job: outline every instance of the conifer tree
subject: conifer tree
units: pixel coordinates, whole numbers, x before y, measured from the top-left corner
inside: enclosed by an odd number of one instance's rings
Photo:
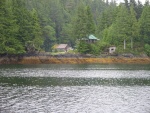
[[[136,18],[139,19],[140,18],[142,13],[143,7],[142,3],[138,0],[137,9],[136,14],[137,12]]]
[[[130,25],[131,29],[130,33],[132,34],[129,35],[131,42],[131,49],[133,49],[133,43],[134,41],[138,41],[139,33],[139,25],[136,18],[136,13],[132,4],[130,7]]]
[[[56,39],[55,32],[54,28],[50,26],[45,26],[43,29],[44,43],[43,48],[44,46],[44,49],[46,52],[51,51],[51,47],[56,43]]]
[[[87,20],[86,15],[85,6],[83,5],[81,5],[78,7],[77,16],[74,23],[73,30],[74,38],[78,39],[85,38],[87,34],[87,22],[86,18]]]
[[[116,38],[118,39],[116,39],[118,43],[117,45],[120,45],[122,41],[122,45],[124,42],[124,49],[126,49],[126,45],[129,40],[129,35],[131,30],[130,25],[129,19],[130,21],[129,16],[129,14],[127,8],[125,6],[121,5],[120,8],[120,10],[117,15],[115,27],[116,33]]]
[[[5,31],[4,27],[5,29],[4,21],[5,23],[5,16],[4,18],[5,14],[6,11],[4,10],[6,10],[5,7],[6,9],[5,0],[0,0],[0,32],[1,30],[0,37],[0,43],[1,41],[0,46],[0,54],[3,54],[5,51],[5,42],[6,40]]]
[[[100,38],[101,36],[102,38],[103,31],[108,28],[114,23],[116,19],[117,13],[119,11],[118,8],[112,7],[110,7],[103,12],[102,13],[100,16],[99,21],[97,26],[97,30],[96,32]]]
[[[53,22],[55,26],[55,28],[54,26],[55,30],[58,43],[60,39],[59,40],[60,36],[60,35],[62,28],[62,24],[64,20],[63,19],[63,8],[61,7],[60,0],[51,0],[49,3],[50,7],[49,5],[50,10],[49,8],[50,12],[50,17]]]
[[[125,4],[125,6],[128,10],[129,12],[129,1],[128,0],[124,0]]]
[[[96,33],[95,32],[95,27],[93,18],[90,7],[88,6],[87,5],[86,12],[86,19],[87,17],[86,22],[87,20],[86,24],[87,23],[86,27],[87,31],[86,30],[87,34],[88,35]]]
[[[1,33],[0,34],[0,54],[21,54],[25,52],[23,46],[22,46],[20,41],[16,38],[16,35],[18,31],[18,27],[19,28],[14,17],[12,2],[13,1],[7,1],[1,0],[3,1],[0,1],[0,29]]]
[[[33,40],[31,33],[32,35],[32,25],[31,20],[32,22],[31,13],[26,9],[25,4],[23,0],[13,0],[13,3],[14,9],[13,9],[15,16],[16,21],[19,27],[19,30],[17,34],[17,38],[21,41],[24,46],[25,46],[26,42],[28,41],[32,41],[32,38]]]
[[[42,31],[40,27],[37,13],[35,9],[33,9],[31,13],[32,19],[31,23],[32,25],[32,38],[34,39],[32,39],[34,43],[35,48],[38,50],[42,49],[41,48],[42,43],[43,45]]]
[[[149,6],[150,5],[149,0],[146,0],[144,6]]]
[[[150,44],[150,6],[146,5],[148,6],[144,6],[144,7],[141,17],[139,21],[140,27],[140,32],[142,41],[146,44],[146,43],[149,44]]]
[[[83,5],[79,7],[78,10],[76,19],[74,25],[74,31],[75,35],[74,36],[79,39],[84,38],[90,34],[94,34],[95,32],[95,26],[93,18],[90,7],[88,6],[86,7]]]

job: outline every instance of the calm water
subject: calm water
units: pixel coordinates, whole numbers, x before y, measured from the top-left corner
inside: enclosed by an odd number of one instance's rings
[[[100,64],[82,65],[59,65],[53,64],[51,65],[0,65],[0,113],[150,113],[150,65],[133,65],[113,64],[109,65],[105,64],[101,65]]]

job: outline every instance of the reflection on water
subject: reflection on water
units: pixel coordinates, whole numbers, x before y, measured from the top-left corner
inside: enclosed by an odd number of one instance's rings
[[[1,77],[0,82],[1,82],[1,86],[82,86],[89,85],[87,86],[96,85],[113,86],[133,86],[137,85],[142,86],[150,86],[150,79],[146,78],[78,78],[60,77]]]
[[[88,65],[56,65],[1,65],[0,68],[0,113],[149,113],[150,111],[150,65],[126,65],[120,64],[102,65],[98,64]]]

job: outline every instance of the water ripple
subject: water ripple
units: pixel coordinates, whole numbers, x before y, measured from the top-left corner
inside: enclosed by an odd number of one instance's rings
[[[146,113],[150,112],[150,87],[126,87],[111,87],[103,86],[105,87],[93,86],[80,86],[74,87],[46,87],[42,88],[38,87],[22,87],[21,89],[18,87],[6,87],[3,94],[3,97],[1,97],[3,104],[0,108],[1,108],[2,112],[7,111],[9,111],[17,113],[26,113],[24,112],[33,113],[31,112],[38,113],[47,113],[45,112],[54,113],[88,113],[86,112],[93,113],[113,113],[111,112],[120,113]],[[3,88],[1,87],[0,87],[1,90]],[[9,93],[6,91],[10,91]]]
[[[122,65],[120,64],[116,65],[112,64],[110,65],[0,65],[0,113],[150,113],[150,65]]]

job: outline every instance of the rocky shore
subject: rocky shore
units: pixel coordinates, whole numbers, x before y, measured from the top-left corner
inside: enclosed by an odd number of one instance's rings
[[[94,63],[109,64],[116,63],[133,64],[150,64],[150,57],[117,57],[113,56],[109,57],[100,57],[84,56],[75,55],[71,56],[63,56],[61,55],[57,56],[45,55],[38,55],[34,56],[9,56],[5,57],[7,56],[0,57],[0,64],[90,64]]]

